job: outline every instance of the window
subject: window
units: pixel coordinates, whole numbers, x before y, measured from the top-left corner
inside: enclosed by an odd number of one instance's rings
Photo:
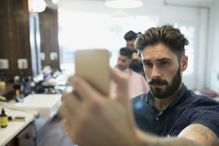
[[[143,32],[150,27],[158,25],[158,17],[150,16],[122,16],[124,17],[119,16],[111,15],[103,13],[79,12],[75,12],[59,11],[59,42],[61,50],[62,58],[62,68],[65,69],[73,68],[74,64],[74,52],[79,49],[90,48],[107,48],[111,53],[110,64],[112,67],[116,64],[118,52],[120,48],[125,46],[125,41],[123,37],[126,32],[130,30],[137,32]]]
[[[185,47],[186,53],[187,57],[188,55],[189,61],[188,66],[185,72],[184,71],[184,75],[190,75],[194,73],[194,43],[195,39],[194,41],[195,31],[195,27],[191,26],[181,25],[176,23],[175,26],[176,27],[180,29],[180,30],[185,36],[188,40],[189,41],[189,45]]]

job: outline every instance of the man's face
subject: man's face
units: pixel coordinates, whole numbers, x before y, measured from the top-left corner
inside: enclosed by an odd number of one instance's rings
[[[122,55],[121,55],[118,57],[117,64],[118,69],[123,70],[127,69],[129,67],[131,60],[131,59],[126,56]]]
[[[133,52],[135,49],[135,45],[134,47],[135,41],[135,39],[131,40],[126,41],[126,46],[132,50]]]
[[[142,56],[144,67],[144,71],[147,78],[150,89],[151,94],[154,96],[161,99],[169,97],[173,95],[177,92],[181,85],[182,81],[182,71],[186,70],[187,64],[187,58],[188,57],[184,56],[179,60],[176,54],[175,54],[167,47],[161,43],[152,46],[148,46],[143,49]]]

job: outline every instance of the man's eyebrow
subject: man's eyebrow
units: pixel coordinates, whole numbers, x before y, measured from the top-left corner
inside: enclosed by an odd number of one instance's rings
[[[156,59],[156,61],[170,61],[172,59],[168,58],[164,57],[165,58]],[[148,59],[143,59],[144,62],[150,62],[152,60]]]
[[[171,59],[169,58],[161,58],[156,61],[171,61]]]
[[[141,61],[146,62],[150,62],[150,60],[148,59],[144,59]]]

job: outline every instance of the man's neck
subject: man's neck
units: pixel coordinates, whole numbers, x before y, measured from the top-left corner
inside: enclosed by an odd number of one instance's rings
[[[154,103],[157,110],[162,111],[168,107],[176,97],[177,93],[179,92],[182,87],[182,83],[181,85],[178,89],[172,96],[166,97],[162,99],[158,98],[155,97],[154,99]]]

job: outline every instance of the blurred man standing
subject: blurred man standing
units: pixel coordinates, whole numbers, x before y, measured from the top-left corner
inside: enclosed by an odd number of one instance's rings
[[[131,30],[127,32],[124,36],[124,38],[126,42],[126,46],[132,50],[132,52],[136,51],[134,44],[137,37],[137,33],[135,33],[135,32]]]
[[[129,83],[130,89],[129,94],[130,92],[131,97],[135,97],[135,96],[148,91],[148,88],[147,83],[144,77],[140,75],[134,71],[132,71],[129,67],[129,66],[132,61],[132,51],[127,47],[123,47],[125,48],[121,48],[119,52],[119,56],[117,62],[116,69],[117,69],[129,75]]]
[[[127,32],[124,36],[125,42],[126,40],[126,47],[130,48],[132,52],[132,60],[129,66],[129,68],[138,73],[144,76],[143,66],[140,56],[139,56],[137,51],[135,47],[135,41],[138,35],[138,34],[131,30]]]

